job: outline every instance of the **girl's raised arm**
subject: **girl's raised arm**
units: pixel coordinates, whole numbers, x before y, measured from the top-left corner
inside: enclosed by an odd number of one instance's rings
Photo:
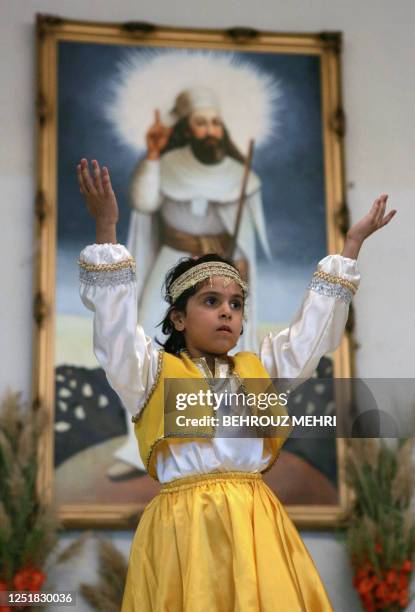
[[[126,248],[116,242],[116,226],[118,219],[118,207],[115,195],[112,189],[109,173],[106,168],[100,169],[98,162],[93,159],[94,178],[90,173],[87,160],[83,159],[77,167],[78,180],[89,211],[96,220],[96,243],[85,247],[80,254],[80,296],[85,306],[94,313],[94,329],[93,342],[95,355],[100,365],[105,371],[108,381],[132,416],[138,413],[155,379],[159,356],[159,351],[153,347],[151,340],[137,321],[137,289],[135,271],[135,262]]]

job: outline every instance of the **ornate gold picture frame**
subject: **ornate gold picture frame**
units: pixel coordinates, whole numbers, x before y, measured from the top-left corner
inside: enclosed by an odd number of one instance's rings
[[[41,478],[50,495],[55,494],[66,526],[135,527],[138,515],[159,488],[145,473],[119,480],[105,477],[112,457],[126,435],[126,414],[93,357],[91,316],[81,304],[77,287],[77,259],[80,249],[95,241],[93,222],[87,214],[76,184],[75,165],[81,157],[95,157],[109,166],[121,206],[120,242],[125,242],[128,230],[128,180],[143,149],[146,130],[152,120],[152,112],[145,116],[146,109],[156,108],[161,66],[153,88],[149,68],[161,59],[177,69],[177,80],[184,83],[185,62],[200,62],[207,75],[223,69],[221,88],[229,73],[247,77],[246,95],[238,96],[227,109],[232,138],[243,149],[251,122],[257,126],[253,167],[261,179],[265,216],[274,259],[266,264],[262,246],[258,247],[259,292],[266,284],[266,270],[295,271],[287,300],[280,298],[271,316],[265,310],[267,299],[262,300],[257,334],[287,326],[318,260],[328,253],[340,253],[348,225],[345,191],[343,138],[344,130],[340,77],[341,33],[295,34],[259,32],[244,27],[225,30],[188,30],[155,26],[145,23],[110,24],[72,21],[39,14],[37,21],[37,129],[36,252],[34,297],[33,403],[45,403],[51,414],[51,426],[39,443],[47,450]],[[344,445],[340,438],[324,460],[332,464],[319,466],[313,455],[307,465],[307,452],[291,448],[277,470],[265,476],[276,492],[286,473],[292,479],[304,462],[304,478],[316,481],[308,503],[288,503],[288,511],[299,527],[325,527],[341,523],[350,500],[343,476]],[[342,342],[334,354],[325,358],[320,375],[329,370],[334,378],[349,378],[352,374],[352,310]],[[139,95],[154,95],[127,119],[117,114],[120,87],[137,75],[151,86]],[[249,103],[248,122],[239,116],[240,130],[235,129],[236,114]],[[171,109],[159,100],[166,113]]]

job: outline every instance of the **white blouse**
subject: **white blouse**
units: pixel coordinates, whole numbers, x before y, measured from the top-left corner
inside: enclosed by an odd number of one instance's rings
[[[137,289],[135,273],[131,268],[105,269],[105,264],[117,264],[132,256],[122,244],[92,244],[81,250],[80,261],[88,267],[80,267],[80,294],[83,304],[94,313],[93,342],[94,353],[109,382],[131,416],[138,414],[151,388],[156,375],[159,351],[137,320]],[[340,279],[351,281],[357,289],[361,280],[356,261],[337,254],[327,256],[318,263],[317,270],[332,276],[313,276],[300,308],[287,328],[277,333],[268,333],[261,344],[259,356],[270,377],[304,380],[312,375],[323,355],[334,350],[340,343],[347,319],[352,292]],[[262,471],[271,461],[271,453],[264,438],[211,438],[190,442],[168,439],[155,450],[157,475],[160,482],[168,482],[174,479],[201,473],[224,471]],[[217,359],[215,377],[228,377],[228,365]],[[204,359],[194,360],[204,374],[208,373]]]

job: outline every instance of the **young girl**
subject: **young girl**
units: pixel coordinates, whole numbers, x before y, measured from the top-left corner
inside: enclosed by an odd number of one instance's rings
[[[215,254],[182,260],[166,277],[166,296],[169,307],[161,330],[169,337],[163,349],[156,348],[137,321],[135,265],[127,249],[116,241],[118,208],[108,171],[93,160],[92,176],[85,158],[77,167],[79,183],[89,211],[96,220],[96,244],[87,246],[80,254],[80,293],[84,305],[94,312],[94,352],[110,383],[132,416],[141,457],[150,475],[162,484],[161,492],[148,504],[141,517],[132,545],[121,612],[323,612],[333,610],[313,562],[298,533],[278,499],[263,480],[262,475],[277,460],[283,438],[214,438],[211,433],[198,437],[168,437],[164,435],[163,382],[166,378],[195,379],[226,378],[231,381],[274,378],[305,379],[311,376],[323,354],[334,350],[341,340],[347,318],[349,303],[360,282],[356,259],[363,241],[371,234],[388,223],[397,211],[392,210],[385,216],[387,195],[380,196],[366,215],[349,230],[342,255],[330,255],[320,261],[301,306],[290,327],[276,334],[269,333],[262,342],[259,354],[244,352],[229,356],[242,332],[244,305],[248,288],[233,265]]]

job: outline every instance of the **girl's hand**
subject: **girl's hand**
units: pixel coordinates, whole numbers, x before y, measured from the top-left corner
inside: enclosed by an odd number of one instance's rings
[[[109,172],[107,168],[103,167],[101,172],[99,164],[96,160],[92,160],[93,172],[93,179],[91,176],[87,160],[84,157],[77,166],[77,175],[81,193],[84,195],[88,211],[95,218],[97,225],[102,225],[115,226],[118,221],[119,215],[119,210],[115,195],[112,188]]]
[[[159,110],[155,110],[155,115],[154,122],[146,134],[147,148],[147,158],[155,160],[160,158],[161,151],[164,149],[168,142],[173,129],[166,126],[161,123]]]
[[[363,241],[376,231],[388,224],[395,215],[397,211],[393,208],[385,217],[385,212],[388,195],[384,194],[375,200],[369,212],[360,220],[349,229],[347,233],[344,249],[342,255],[356,260]]]

